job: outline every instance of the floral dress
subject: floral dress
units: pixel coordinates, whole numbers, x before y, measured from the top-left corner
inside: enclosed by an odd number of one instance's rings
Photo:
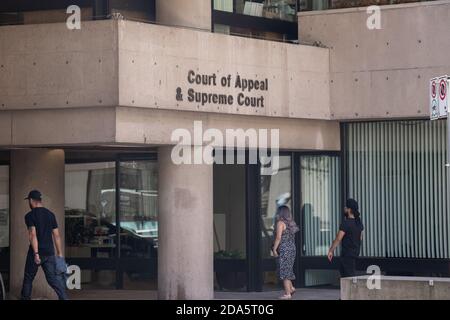
[[[295,260],[296,254],[295,237],[294,233],[290,232],[289,229],[285,229],[282,234],[280,243],[279,248],[279,255],[277,261],[277,270],[278,276],[280,280],[295,280],[295,275],[293,271]]]

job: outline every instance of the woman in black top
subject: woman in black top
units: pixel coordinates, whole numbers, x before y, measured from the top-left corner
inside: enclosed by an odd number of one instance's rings
[[[340,271],[342,277],[348,277],[355,276],[356,260],[359,256],[362,237],[362,233],[364,228],[360,218],[360,214],[358,208],[358,203],[352,199],[347,199],[344,211],[345,217],[339,228],[339,231],[328,252],[328,258],[331,263],[334,255],[334,251],[342,241],[341,264]]]

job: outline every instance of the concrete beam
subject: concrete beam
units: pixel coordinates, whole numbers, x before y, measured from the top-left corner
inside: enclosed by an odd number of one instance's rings
[[[225,135],[227,129],[256,129],[267,129],[270,136],[270,129],[279,129],[280,141],[280,149],[295,150],[340,150],[340,124],[336,121],[314,120],[245,116],[227,115],[220,114],[193,112],[184,112],[172,110],[165,110],[118,107],[117,113],[116,143],[152,144],[156,145],[173,144],[171,137],[173,130],[180,128],[186,129],[193,134],[194,121],[201,121],[204,131],[210,128],[218,129]],[[236,145],[240,147],[245,147],[246,143]]]
[[[27,111],[23,110],[17,111],[0,111],[0,146],[7,147],[16,146],[16,147],[39,146],[63,146],[77,144],[110,144],[115,142],[115,131],[116,119],[115,108],[103,107],[105,108],[82,108],[54,110],[39,110]]]

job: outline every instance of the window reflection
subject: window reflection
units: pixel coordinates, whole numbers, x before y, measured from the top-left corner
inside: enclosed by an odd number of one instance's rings
[[[157,199],[157,164],[152,162],[136,161],[131,162],[122,162],[120,172],[121,172],[120,181],[120,225],[122,230],[121,235],[121,257],[150,258],[157,258],[158,236],[157,210],[158,206]]]
[[[214,10],[233,12],[241,14],[272,19],[277,19],[289,21],[296,21],[296,15],[297,9],[296,4],[297,0],[262,0],[258,1],[232,0],[214,0]]]
[[[139,263],[134,262],[125,265],[121,271],[116,270],[116,265],[113,260],[107,270],[97,270],[99,264],[91,260],[89,270],[82,270],[82,283],[85,289],[87,283],[91,288],[102,287],[115,287],[116,272],[120,272],[119,276],[123,279],[123,286],[128,289],[155,289],[156,284],[155,269],[158,245],[157,200],[157,186],[158,178],[157,163],[150,161],[127,161],[120,163],[119,174],[120,189],[119,198],[120,209],[118,213],[120,218],[120,249],[117,245],[116,196],[116,171],[115,162],[108,162],[66,165],[66,257],[71,258],[82,258],[93,259],[104,258],[115,259],[119,250],[121,259],[139,259]],[[146,259],[150,259],[154,262],[151,266]],[[141,273],[137,270],[146,270]]]
[[[158,250],[158,171],[156,162],[148,161],[129,161],[120,163],[120,214],[121,240],[120,244],[121,259],[139,259],[138,262],[144,266],[140,272],[128,267],[124,267],[123,280],[123,285],[124,289],[155,290],[157,289],[156,269]]]
[[[116,218],[115,201],[115,162],[105,162],[103,163],[75,164],[66,165],[65,182],[65,223],[66,257],[71,258],[114,258],[116,247],[116,231],[115,222]],[[96,286],[107,287],[115,285],[115,271],[94,269],[92,270],[82,270],[82,283]]]
[[[341,208],[340,203],[340,179],[339,158],[328,156],[303,156],[301,159],[301,183],[302,197],[301,202],[305,228],[304,240],[305,238],[305,255],[310,256],[325,256],[331,243],[336,235],[339,224]]]
[[[278,172],[274,175],[261,175],[261,214],[262,224],[261,222],[262,230],[262,258],[270,258],[270,249],[272,245],[274,233],[275,218],[276,210],[277,210],[276,201],[280,196],[287,193],[291,193],[291,160],[290,156],[280,156],[280,167]],[[291,208],[291,200],[286,204]]]
[[[115,165],[112,161],[111,163],[79,164],[66,166],[66,203],[65,207],[66,221],[66,244],[71,247],[75,247],[92,245],[114,245],[115,224]],[[69,257],[72,252],[70,250],[65,254]]]
[[[276,202],[282,195],[291,194],[291,156],[279,156],[280,167],[279,170],[276,174],[271,176],[267,175],[261,175],[261,251],[261,257],[264,259],[273,259],[270,254],[270,252],[274,239],[275,216],[277,208]],[[264,272],[264,285],[267,289],[274,288],[278,288],[278,281],[275,270],[268,272]],[[292,209],[291,200],[286,205]],[[261,163],[266,163],[263,159]]]

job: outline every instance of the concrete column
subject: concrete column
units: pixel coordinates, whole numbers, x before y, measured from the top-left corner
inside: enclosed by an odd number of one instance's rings
[[[212,299],[214,294],[213,283],[213,171],[212,165],[174,165],[171,159],[172,147],[161,147],[158,154],[159,170],[159,216],[158,283],[158,299],[175,299],[179,300],[192,299]]]
[[[10,268],[11,286],[10,291],[12,298],[19,298],[22,285],[25,262],[29,244],[27,231],[24,219],[25,214],[30,211],[27,201],[23,200],[31,189],[37,189],[43,193],[43,205],[51,210],[56,216],[63,242],[64,244],[64,211],[65,193],[64,189],[65,159],[64,150],[36,149],[26,149],[22,150],[13,150],[11,153],[10,200],[11,198],[10,240]],[[40,268],[33,285],[33,292],[32,299],[56,299],[57,297],[47,283],[43,272]]]
[[[211,31],[212,19],[211,0],[156,0],[156,21],[161,24],[188,27],[210,31]]]

